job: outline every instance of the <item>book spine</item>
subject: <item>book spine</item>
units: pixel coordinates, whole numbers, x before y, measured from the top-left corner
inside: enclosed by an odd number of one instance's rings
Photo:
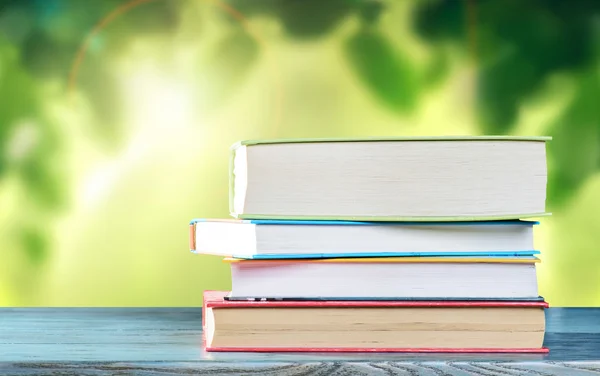
[[[195,223],[191,223],[189,226],[189,243],[190,251],[194,251],[196,248]]]

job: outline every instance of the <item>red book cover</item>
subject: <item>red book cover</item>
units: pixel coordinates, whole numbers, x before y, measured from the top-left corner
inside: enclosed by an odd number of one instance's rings
[[[395,301],[272,301],[230,301],[223,298],[230,293],[223,291],[204,291],[203,313],[207,308],[230,308],[299,307],[403,307],[522,307],[531,307],[548,308],[548,303],[541,301]],[[548,353],[549,349],[545,348],[517,349],[510,348],[506,349],[494,348],[487,349],[483,348],[468,349],[426,348],[238,348],[210,347],[206,346],[206,351],[213,352],[334,352],[338,353],[377,352],[418,353]],[[203,314],[202,319],[203,329],[205,326],[205,315]]]
[[[534,348],[530,349],[520,348],[509,348],[505,349],[497,348],[470,348],[459,349],[449,348],[280,348],[248,348],[226,347],[206,347],[206,352],[239,352],[272,353],[307,353],[311,352],[332,353],[476,353],[484,354],[497,353],[521,353],[532,354],[534,353],[545,354],[550,351],[546,348]]]

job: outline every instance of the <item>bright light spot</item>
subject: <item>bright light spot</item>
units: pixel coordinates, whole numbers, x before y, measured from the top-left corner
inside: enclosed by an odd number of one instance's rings
[[[27,120],[16,125],[14,129],[14,133],[8,144],[6,152],[6,156],[9,161],[15,162],[19,162],[25,159],[35,148],[38,144],[40,140],[39,130],[35,123]]]
[[[88,207],[100,201],[110,193],[112,188],[127,171],[135,166],[137,162],[143,161],[144,157],[151,152],[150,147],[155,139],[152,133],[140,131],[135,135],[122,154],[113,160],[104,163],[93,171],[84,181],[81,195],[83,207]]]
[[[170,77],[166,77],[155,69],[146,69],[134,72],[124,82],[126,105],[132,125],[138,129],[150,130],[167,130],[174,131],[191,125],[193,112],[192,99],[192,91],[185,81]]]
[[[123,176],[143,162],[146,158],[156,156],[159,150],[178,150],[177,143],[186,138],[183,134],[188,132],[193,124],[194,114],[193,107],[194,93],[189,83],[175,75],[169,75],[158,68],[140,65],[134,70],[129,72],[121,78],[125,101],[125,125],[131,129],[130,141],[121,154],[97,167],[84,181],[81,191],[82,206],[89,208],[99,202],[111,192],[113,188]]]
[[[116,180],[117,176],[117,170],[108,166],[107,167],[101,168],[97,170],[86,179],[82,191],[83,204],[87,206],[97,201],[107,193]]]

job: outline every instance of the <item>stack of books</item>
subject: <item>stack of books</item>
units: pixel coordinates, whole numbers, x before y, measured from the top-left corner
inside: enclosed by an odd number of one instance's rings
[[[334,139],[249,141],[236,144],[231,149],[230,176],[230,212],[235,219],[193,220],[190,225],[190,249],[195,253],[223,256],[231,266],[232,291],[205,291],[203,321],[207,351],[472,352],[547,352],[543,346],[546,302],[539,296],[536,273],[539,251],[534,248],[533,229],[538,223],[527,219],[545,215],[547,174],[545,145],[549,137],[461,137],[372,139]]]

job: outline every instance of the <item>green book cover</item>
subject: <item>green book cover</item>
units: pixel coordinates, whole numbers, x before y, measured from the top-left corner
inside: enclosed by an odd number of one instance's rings
[[[233,144],[230,149],[234,151],[241,146],[245,146],[265,144],[305,143],[347,142],[387,142],[402,141],[406,142],[415,141],[502,141],[535,141],[544,142],[553,139],[548,136],[504,136],[500,135],[496,136],[408,136],[361,138],[306,138],[284,139],[245,140],[239,141]]]

